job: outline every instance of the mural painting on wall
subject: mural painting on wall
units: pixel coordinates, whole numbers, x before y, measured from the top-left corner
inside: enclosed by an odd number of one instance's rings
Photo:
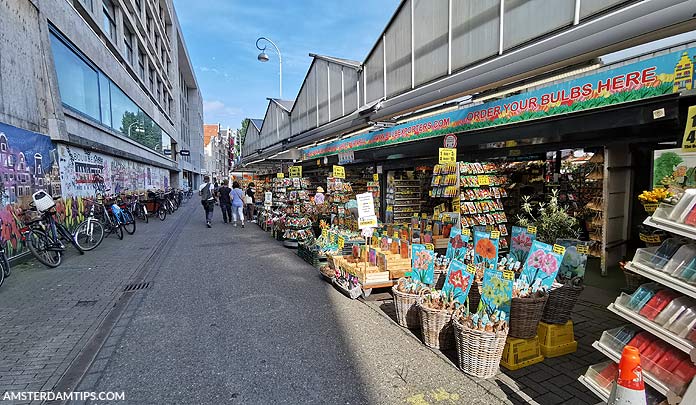
[[[111,193],[118,193],[126,191],[143,191],[151,189],[164,189],[169,187],[169,174],[167,170],[93,152],[74,147],[59,145],[58,150],[59,162],[63,192],[66,196],[75,197],[93,197],[99,189],[105,187]]]
[[[20,231],[22,227],[22,207],[26,207],[31,200],[31,195],[35,192],[42,189],[54,195],[61,195],[61,186],[55,146],[48,136],[0,123],[0,237],[5,247],[7,255],[11,257],[25,250]]]

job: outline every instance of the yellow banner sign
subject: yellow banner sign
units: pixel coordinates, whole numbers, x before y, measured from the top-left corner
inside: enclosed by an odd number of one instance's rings
[[[690,106],[688,109],[688,115],[686,119],[686,125],[683,138],[682,145],[682,152],[696,152],[696,106]]]
[[[333,168],[333,176],[334,178],[345,179],[345,168],[342,166],[334,165]]]
[[[301,178],[302,176],[302,166],[291,166],[289,169],[289,176],[292,178]]]
[[[439,164],[444,164],[455,163],[456,161],[457,150],[454,148],[439,148]]]

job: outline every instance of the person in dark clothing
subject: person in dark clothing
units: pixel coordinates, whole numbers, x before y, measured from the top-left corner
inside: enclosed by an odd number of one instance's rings
[[[224,223],[231,223],[232,221],[231,200],[230,196],[231,190],[228,186],[229,182],[228,180],[223,180],[222,186],[218,188],[219,202],[221,209]]]
[[[205,211],[206,217],[206,224],[208,228],[211,228],[211,225],[213,210],[215,203],[215,196],[213,184],[210,181],[210,176],[204,176],[204,183],[200,186],[199,190],[199,194],[201,197],[201,203]]]
[[[245,207],[246,211],[245,216],[247,220],[254,222],[253,219],[255,204],[255,184],[252,182],[250,182],[246,190],[245,195]]]

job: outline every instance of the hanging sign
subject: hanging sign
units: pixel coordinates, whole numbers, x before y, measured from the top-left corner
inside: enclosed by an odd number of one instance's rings
[[[456,161],[457,150],[453,148],[439,148],[439,164],[448,164],[455,163]]]
[[[302,166],[291,166],[289,169],[289,174],[291,178],[301,178],[302,176]]]
[[[350,163],[354,161],[354,150],[350,150],[346,152],[340,152],[338,155],[339,164],[343,164]]]
[[[367,193],[357,194],[356,197],[358,212],[358,218],[373,216],[375,215],[374,203],[374,199],[372,193],[368,192]]]
[[[337,165],[334,165],[333,168],[333,176],[334,178],[345,179],[345,168],[341,166]]]
[[[277,178],[280,178],[281,179],[285,177],[284,174],[285,173],[280,172],[282,173],[277,173]]]
[[[688,108],[688,112],[686,120],[686,125],[683,138],[682,145],[682,152],[696,152],[696,106],[691,106]]]
[[[264,203],[268,205],[272,204],[272,192],[265,192],[264,195]]]
[[[457,136],[453,134],[449,134],[445,136],[443,140],[443,144],[444,148],[448,148],[452,149],[457,147]]]

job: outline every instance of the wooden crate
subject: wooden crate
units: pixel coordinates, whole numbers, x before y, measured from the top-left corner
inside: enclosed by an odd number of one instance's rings
[[[433,244],[435,249],[446,249],[448,246],[449,242],[449,238],[447,238],[440,236],[433,236]]]

